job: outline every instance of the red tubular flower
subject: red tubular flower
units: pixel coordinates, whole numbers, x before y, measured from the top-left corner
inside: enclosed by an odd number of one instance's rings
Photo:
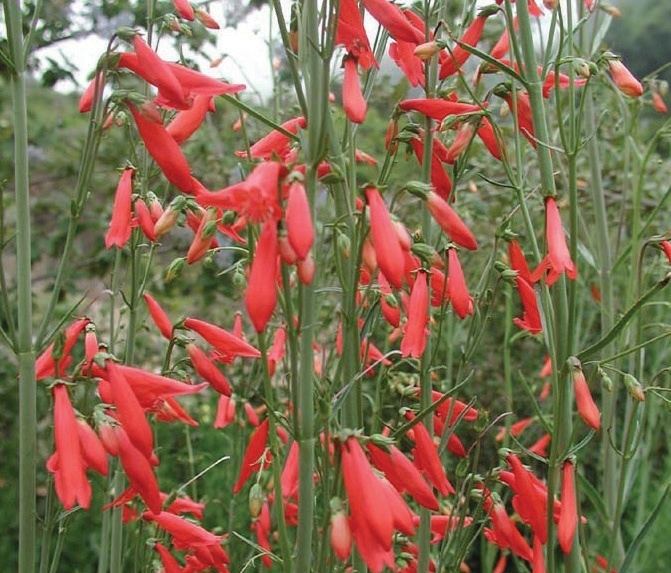
[[[437,488],[441,495],[446,496],[456,492],[448,479],[434,443],[423,422],[421,422],[412,427],[412,434],[415,444],[413,451],[414,461],[416,466],[425,473],[433,485]],[[412,420],[415,416],[410,412],[406,412],[405,416],[407,420]]]
[[[197,333],[201,336],[219,352],[225,356],[236,356],[256,358],[260,357],[260,352],[255,348],[240,338],[219,327],[198,319],[192,318],[187,318],[184,322],[184,327]]]
[[[154,229],[155,222],[152,217],[150,209],[142,198],[137,198],[134,203],[134,213],[138,223],[142,232],[149,241],[155,242],[157,238]]]
[[[416,466],[395,446],[389,446],[389,453],[386,452],[381,448],[371,443],[367,446],[373,464],[378,470],[382,471],[393,486],[401,493],[407,492],[419,504],[434,511],[439,510],[439,504],[431,488],[427,483]]]
[[[264,453],[267,447],[269,427],[269,421],[267,417],[254,431],[251,436],[247,447],[244,454],[239,473],[238,478],[233,488],[233,493],[239,493],[249,477],[261,467],[260,459]],[[268,467],[266,462],[265,467]]]
[[[331,523],[330,544],[337,558],[343,562],[347,561],[351,552],[352,539],[352,535],[347,517],[343,511],[337,511],[331,515]]]
[[[481,111],[480,107],[476,105],[442,99],[422,98],[418,99],[409,99],[401,101],[399,104],[400,109],[404,111],[416,111],[426,116],[436,120],[441,121],[449,116],[467,114]]]
[[[198,520],[202,520],[204,515],[205,504],[197,502],[187,496],[183,497],[176,497],[166,510],[168,512],[178,515],[190,514]],[[170,496],[162,493],[161,498],[164,502]]]
[[[291,142],[290,138],[282,132],[274,130],[256,142],[250,149],[251,157],[255,159],[269,159],[274,155],[278,155],[282,157],[288,153]],[[281,124],[282,129],[293,134],[306,127],[307,123],[304,117],[300,116],[289,120]],[[239,157],[247,157],[247,150],[237,151],[234,154]]]
[[[275,332],[272,345],[267,356],[270,376],[274,375],[277,364],[284,358],[286,347],[286,329],[281,325]]]
[[[57,461],[52,458],[52,465],[48,464],[49,469],[55,473],[55,488],[59,499],[66,510],[71,509],[77,502],[84,510],[89,508],[92,494],[90,485],[86,477],[85,470],[86,465],[81,449],[80,440],[72,437],[77,436],[78,430],[77,420],[68,395],[67,387],[62,384],[56,384],[52,390],[54,401],[54,429],[55,451],[54,457],[57,456]]]
[[[154,522],[159,527],[171,535],[175,544],[185,548],[190,548],[195,549],[201,547],[215,546],[221,543],[222,538],[210,532],[190,521],[166,511],[162,511],[151,513],[147,512],[143,513],[143,519]]]
[[[671,264],[671,241],[665,240],[664,240],[660,242],[660,246],[666,257],[669,263]]]
[[[547,268],[548,274],[546,281],[548,285],[552,285],[559,277],[562,273],[566,273],[569,279],[575,280],[577,277],[577,268],[571,258],[567,244],[559,212],[555,198],[551,197],[545,198],[546,214],[546,238],[548,251],[548,255],[538,268],[534,273],[534,279],[538,280],[538,272],[542,273]]]
[[[235,421],[235,400],[231,397],[223,394],[219,396],[216,414],[214,422],[214,428],[221,429],[229,425]]]
[[[298,441],[293,441],[290,447],[281,476],[282,495],[287,499],[297,497],[299,481],[299,450]]]
[[[386,29],[391,37],[397,41],[411,42],[417,44],[421,44],[425,40],[424,35],[417,30],[405,17],[400,9],[394,4],[385,0],[364,0],[363,3],[366,9],[380,25]]]
[[[132,185],[133,176],[135,170],[130,167],[126,167],[122,173],[116,189],[111,221],[105,237],[105,245],[108,250],[114,246],[119,248],[123,248],[130,238],[132,230],[131,225],[132,210],[131,209]]]
[[[173,4],[176,11],[181,18],[189,21],[193,21],[195,16],[193,8],[188,0],[173,0]]]
[[[262,332],[265,328],[274,311],[277,301],[276,279],[278,264],[278,250],[276,222],[271,219],[266,222],[257,243],[245,296],[245,304],[251,321],[257,332]]]
[[[458,128],[457,133],[453,142],[449,148],[446,155],[445,162],[449,164],[454,164],[458,158],[466,149],[470,143],[475,132],[475,128],[471,122],[465,122]]]
[[[357,60],[351,57],[345,57],[344,62],[344,76],[342,92],[343,104],[344,111],[348,119],[354,123],[361,124],[365,119],[367,108],[367,104],[362,92],[357,67]]]
[[[99,437],[84,419],[77,419],[77,431],[81,449],[81,453],[87,467],[91,468],[100,474],[106,476],[108,472],[108,461],[107,454]]]
[[[138,65],[143,71],[142,77],[149,83],[157,87],[162,100],[168,103],[172,107],[179,109],[187,109],[189,106],[185,98],[185,91],[184,89],[170,68],[139,35],[135,35],[133,39],[133,45],[137,58]]]
[[[493,157],[501,161],[503,154],[500,143],[492,124],[491,123],[488,118],[483,116],[480,121],[477,131],[478,136]]]
[[[534,536],[533,547],[532,569],[532,573],[545,573],[545,569],[544,550],[543,545],[538,536]]]
[[[511,94],[504,96],[506,102],[512,113],[516,108],[518,128],[520,131],[535,149],[537,145],[533,123],[533,117],[528,93],[519,91],[517,95],[516,103],[513,103]]]
[[[551,442],[551,434],[545,434],[528,448],[529,452],[533,453],[541,457],[547,457],[548,453],[548,448]]]
[[[434,219],[445,233],[449,236],[452,241],[465,248],[470,250],[474,250],[478,248],[477,241],[472,233],[453,209],[449,205],[446,201],[433,192],[429,192],[426,201],[426,205]]]
[[[336,31],[335,44],[344,46],[349,55],[353,56],[364,69],[369,69],[372,65],[377,65],[365,30],[361,13],[356,0],[341,0]]]
[[[547,540],[547,523],[545,502],[545,498],[534,485],[534,480],[532,474],[524,467],[519,459],[516,455],[511,453],[507,456],[507,460],[511,467],[515,478],[515,485],[514,490],[519,501],[517,506],[517,510],[521,518],[531,526],[534,531],[535,536],[544,544]]]
[[[539,334],[542,330],[542,326],[541,319],[537,303],[536,294],[532,286],[524,279],[519,276],[515,279],[517,288],[523,308],[523,313],[522,317],[513,318],[513,322],[516,326],[533,334]]]
[[[437,194],[446,201],[449,197],[452,189],[452,183],[442,164],[440,152],[442,144],[434,137],[431,160],[431,182]],[[423,141],[419,137],[415,137],[410,140],[410,144],[418,160],[420,167],[423,163],[424,147]]]
[[[179,563],[166,547],[161,544],[157,542],[154,546],[154,550],[158,553],[162,564],[164,573],[182,573],[183,570]]]
[[[307,257],[314,242],[314,230],[311,211],[304,185],[299,181],[295,181],[289,186],[287,205],[286,204],[285,218],[289,242],[298,259],[302,260]]]
[[[195,15],[201,24],[207,28],[215,30],[220,29],[220,25],[218,23],[208,12],[201,8],[196,8]]]
[[[593,399],[583,372],[579,366],[572,369],[572,376],[574,387],[576,406],[579,414],[586,425],[597,431],[601,428],[601,415],[599,410]]]
[[[668,113],[668,108],[660,92],[656,90],[653,90],[651,95],[653,108],[659,113],[664,114]]]
[[[196,132],[203,122],[211,106],[212,100],[212,96],[202,95],[197,95],[194,98],[191,108],[179,112],[171,122],[166,126],[166,130],[178,144],[182,144],[187,140]]]
[[[89,83],[79,99],[79,113],[88,113],[92,108],[95,94],[96,82],[100,85],[100,90],[102,90],[104,86],[104,74],[99,71]]]
[[[162,336],[168,340],[172,339],[173,326],[171,321],[168,316],[157,301],[148,293],[144,293],[143,296],[149,312],[152,319]]]
[[[550,69],[543,84],[542,92],[544,98],[549,98],[552,90],[556,88],[563,89],[568,89],[570,86],[570,76],[561,73],[557,76],[554,71]],[[587,79],[581,78],[574,78],[574,87],[582,87],[587,83]],[[543,73],[543,68],[539,66],[539,73]]]
[[[508,548],[517,556],[529,562],[533,560],[533,553],[527,542],[520,533],[515,524],[508,515],[503,505],[499,503],[493,503],[488,510],[497,542],[503,548]]]
[[[260,423],[258,415],[252,404],[249,402],[245,402],[243,408],[249,424],[255,427],[259,426]]]
[[[415,55],[415,49],[418,44],[407,42],[395,42],[390,44],[388,54],[404,74],[412,86],[416,87],[424,84],[424,64],[422,60]]]
[[[561,503],[561,508],[558,526],[557,527],[557,536],[560,547],[565,554],[570,553],[573,543],[578,521],[578,516],[576,495],[575,488],[575,465],[570,461],[566,461],[562,468]]]
[[[400,324],[400,308],[397,301],[394,297],[390,286],[383,274],[378,275],[378,280],[380,287],[380,302],[382,314],[387,322],[396,329]]]
[[[510,39],[507,27],[506,28],[490,52],[491,56],[496,59],[500,59],[504,57],[508,53],[510,45]]]
[[[60,358],[56,361],[53,354],[55,349],[54,343],[51,343],[35,361],[35,376],[38,381],[44,378],[52,376],[60,376],[72,360],[71,353],[81,333],[91,321],[85,317],[77,320],[67,327],[64,333],[64,340]]]
[[[619,90],[624,94],[630,97],[640,97],[643,93],[643,88],[641,84],[621,61],[617,59],[613,59],[608,62],[608,70],[613,81]]]
[[[468,315],[473,313],[473,301],[470,295],[459,259],[455,249],[449,249],[448,254],[448,282],[447,287],[449,299],[456,314],[462,319]]]
[[[134,446],[148,459],[153,457],[153,433],[139,401],[118,365],[109,359],[106,366],[111,388],[112,397],[118,419]]]
[[[188,250],[186,258],[187,264],[192,264],[198,261],[207,253],[209,249],[218,246],[215,236],[217,228],[216,222],[217,216],[216,210],[212,209],[207,209],[202,215],[199,221],[196,216],[197,225],[194,237]]]
[[[194,193],[194,183],[190,171],[190,167],[178,144],[166,130],[162,124],[155,121],[133,105],[128,103],[129,108],[134,118],[139,133],[145,145],[148,152],[156,162],[169,182],[185,193]]]
[[[453,48],[451,53],[442,61],[439,74],[439,78],[442,80],[456,73],[470,56],[470,52],[458,45]],[[460,40],[464,44],[475,47],[481,38],[487,18],[491,15],[492,11],[484,11],[479,14],[465,31]]]
[[[532,278],[532,274],[530,270],[524,253],[518,241],[514,240],[509,241],[508,250],[508,255],[511,268],[517,272],[518,276],[531,285],[533,285],[536,281]]]
[[[426,346],[428,315],[429,297],[427,283],[426,272],[420,271],[417,275],[414,282],[411,293],[408,311],[408,318],[403,339],[400,346],[401,352],[404,357],[410,356],[416,358],[420,358],[423,354]]]
[[[388,501],[388,492],[379,479],[373,472],[357,439],[350,436],[342,446],[342,473],[350,508],[352,532],[359,552],[370,569],[375,573],[380,573],[386,564],[392,568],[394,564],[393,554],[391,550],[394,527],[394,516]]]
[[[199,347],[191,343],[186,345],[186,349],[193,366],[196,371],[201,378],[209,383],[219,394],[223,394],[229,396],[233,393],[229,382],[227,378]]]
[[[370,211],[370,225],[377,262],[381,271],[392,286],[400,289],[404,280],[404,260],[402,247],[399,241],[393,222],[382,197],[377,188],[370,186],[365,189],[366,196]]]

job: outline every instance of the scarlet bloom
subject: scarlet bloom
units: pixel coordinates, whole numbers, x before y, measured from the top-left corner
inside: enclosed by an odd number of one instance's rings
[[[149,460],[153,455],[153,433],[138,399],[117,364],[109,360],[106,367],[111,388],[112,399],[115,406],[118,419],[134,446]]]
[[[206,28],[211,29],[220,29],[220,25],[218,23],[208,12],[201,8],[197,8],[195,12],[196,17]]]
[[[526,330],[532,334],[539,334],[542,330],[542,325],[535,292],[532,286],[524,279],[519,276],[515,279],[517,288],[523,308],[523,313],[522,317],[513,318],[513,323],[521,329]]]
[[[171,321],[168,316],[158,302],[148,293],[144,293],[143,296],[149,312],[152,319],[161,334],[168,340],[172,339],[173,326]]]
[[[219,394],[223,394],[229,396],[233,393],[229,382],[227,378],[199,347],[191,343],[186,345],[186,349],[193,366],[196,371],[201,378],[209,383]]]
[[[532,274],[530,270],[524,253],[518,241],[513,239],[509,242],[508,249],[508,255],[511,268],[517,272],[518,276],[527,282],[532,285],[536,282],[532,277]]]
[[[51,343],[35,361],[35,375],[37,380],[52,376],[61,376],[72,360],[71,353],[80,335],[91,321],[85,317],[76,320],[66,328],[63,337],[63,344],[60,357],[57,360],[54,355],[55,349],[55,344]]]
[[[225,356],[238,356],[256,358],[260,357],[260,352],[255,348],[240,338],[219,327],[198,319],[192,318],[187,318],[184,322],[184,327],[197,333],[201,336],[218,351]]]
[[[428,315],[429,297],[427,283],[426,272],[420,271],[417,275],[414,282],[411,293],[408,311],[408,320],[406,325],[404,337],[401,343],[401,352],[404,357],[410,356],[416,358],[420,358],[423,354],[426,346]]]
[[[453,48],[451,53],[442,61],[439,74],[441,80],[450,76],[457,72],[470,56],[470,52],[458,45]],[[460,40],[464,44],[475,47],[480,40],[487,19],[493,12],[485,10],[480,13],[469,26],[464,33]]]
[[[359,64],[365,69],[369,69],[372,65],[377,65],[365,30],[361,13],[356,0],[341,0],[336,31],[335,44],[344,46],[349,55],[357,59]]]
[[[145,520],[155,522],[158,527],[164,530],[172,536],[174,542],[182,547],[195,549],[201,547],[219,545],[222,538],[206,530],[200,526],[188,520],[181,517],[165,511],[150,513],[146,512],[142,515]]]
[[[212,96],[204,95],[198,95],[194,97],[192,105],[189,109],[180,111],[171,122],[167,125],[166,130],[173,138],[180,145],[190,138],[196,132],[203,122],[212,105]]]
[[[562,468],[561,503],[561,508],[558,526],[557,527],[557,535],[560,547],[565,554],[570,553],[572,546],[578,522],[577,502],[575,488],[575,465],[570,461],[566,461]]]
[[[474,236],[455,211],[450,206],[446,201],[433,192],[429,192],[426,200],[426,204],[432,216],[441,228],[450,238],[453,241],[459,245],[470,250],[474,250],[478,247],[477,242]]]
[[[209,209],[204,211],[199,221],[196,216],[197,225],[194,237],[187,253],[186,260],[188,264],[192,264],[198,261],[207,253],[210,248],[217,245],[215,235],[217,227],[216,222],[217,217],[216,210]]]
[[[142,198],[137,198],[133,204],[133,208],[135,216],[142,232],[149,241],[155,242],[157,238],[154,228],[155,222],[152,217],[150,209]]]
[[[256,142],[250,149],[251,157],[255,159],[270,159],[274,154],[282,158],[289,152],[291,140],[285,133],[274,130]],[[281,124],[282,129],[295,135],[301,129],[305,128],[307,124],[306,119],[301,116],[289,120]],[[247,157],[247,150],[235,152],[236,156],[241,157]]]
[[[511,111],[516,111],[517,119],[518,129],[530,143],[535,148],[537,144],[535,136],[531,106],[528,93],[519,91],[514,104],[510,93],[504,97]]]
[[[488,118],[483,116],[480,121],[477,131],[478,136],[493,157],[499,160],[502,159],[503,154],[498,137],[491,123]]]
[[[173,0],[173,4],[176,11],[179,15],[182,18],[189,21],[193,21],[195,16],[193,8],[188,0]]]
[[[298,259],[304,260],[309,253],[314,241],[314,230],[311,211],[304,185],[299,181],[294,181],[289,187],[285,216],[289,242]]]
[[[161,123],[157,122],[132,104],[127,104],[134,118],[139,133],[149,153],[170,183],[185,193],[192,193],[194,189],[194,184],[191,176],[189,164],[176,141],[170,135]]]
[[[521,518],[533,528],[535,536],[544,544],[547,540],[547,525],[545,496],[538,489],[535,485],[534,478],[530,471],[525,468],[517,456],[511,453],[507,456],[507,460],[511,467],[513,472],[515,481],[513,489],[516,495],[517,502],[515,506]]]
[[[641,84],[621,61],[617,59],[611,59],[608,63],[608,70],[613,81],[619,90],[624,94],[630,97],[640,97],[643,93],[643,88]]]
[[[367,104],[362,92],[357,67],[357,60],[351,57],[345,57],[344,62],[344,71],[343,90],[342,94],[343,100],[343,109],[348,119],[354,123],[362,124],[365,119],[367,108]]]
[[[107,249],[114,247],[123,248],[130,238],[132,230],[131,225],[132,209],[131,211],[132,182],[135,169],[128,167],[123,171],[116,189],[111,221],[105,237],[105,245]]]
[[[442,160],[446,158],[443,154],[444,147],[438,138],[433,138],[432,152],[431,157],[431,182],[437,194],[446,201],[449,197],[452,189],[452,183],[442,164]],[[423,140],[418,137],[415,137],[410,140],[410,144],[415,154],[420,165],[423,165],[424,147]]]
[[[404,280],[404,259],[401,245],[392,220],[382,197],[376,187],[368,186],[365,191],[370,211],[370,224],[377,263],[380,269],[390,284],[396,288],[400,288]]]
[[[221,394],[218,399],[217,410],[214,422],[214,427],[217,429],[221,429],[231,424],[235,419],[235,400],[231,397],[225,394]]]
[[[533,274],[534,280],[538,280],[547,269],[548,273],[546,280],[548,285],[554,284],[561,274],[565,273],[570,279],[575,280],[577,277],[577,269],[571,258],[566,241],[561,219],[555,198],[551,197],[547,197],[545,201],[546,211],[546,237],[548,254]]]
[[[117,453],[122,466],[133,490],[138,493],[152,513],[160,513],[162,504],[156,477],[150,463],[145,455],[135,447],[124,429],[120,425],[112,428]]]
[[[660,242],[660,246],[662,250],[667,258],[668,261],[671,265],[671,242],[667,240],[665,240]]]
[[[77,419],[77,429],[81,450],[82,456],[87,467],[92,469],[100,474],[104,476],[108,474],[108,463],[107,454],[98,436],[85,420],[81,419]]]
[[[436,120],[441,121],[449,116],[480,112],[481,108],[476,105],[443,99],[429,98],[421,99],[410,99],[401,101],[399,104],[400,109],[404,111],[416,111],[426,116]]]
[[[597,431],[601,428],[601,415],[599,410],[593,399],[583,372],[579,366],[572,368],[572,376],[574,387],[576,406],[579,414],[586,425]]]
[[[395,40],[420,44],[425,40],[424,35],[417,30],[405,17],[400,9],[394,4],[386,0],[364,0],[365,9],[379,22],[382,27],[386,29],[391,37]]]
[[[251,436],[244,454],[237,480],[233,488],[233,493],[238,493],[242,488],[249,477],[261,467],[261,458],[266,450],[267,446],[269,429],[269,421],[267,417],[254,431]]]
[[[431,488],[421,474],[417,467],[395,446],[389,446],[388,452],[371,443],[368,447],[372,462],[375,467],[384,473],[386,477],[399,493],[407,492],[419,504],[434,511],[439,510],[439,504]]]
[[[251,320],[257,332],[262,332],[265,328],[274,311],[277,301],[276,279],[278,264],[278,250],[276,222],[271,219],[265,223],[258,241],[252,264],[245,296],[245,304]]]
[[[521,534],[501,503],[492,503],[490,498],[486,498],[485,506],[489,513],[492,524],[494,536],[494,541],[503,549],[510,549],[514,554],[523,559],[530,562],[533,557],[533,553],[527,542]]]
[[[445,474],[445,470],[439,456],[435,445],[429,433],[424,424],[421,422],[412,427],[412,436],[415,443],[415,448],[413,449],[414,463],[421,471],[423,471],[433,485],[437,488],[441,495],[446,496],[456,492]],[[415,416],[410,412],[406,412],[405,416],[407,420],[412,420]]]
[[[95,97],[96,84],[100,85],[98,89],[102,91],[104,84],[104,75],[102,72],[98,72],[91,81],[90,81],[79,100],[79,113],[88,113],[92,109],[94,97]]]
[[[59,499],[66,510],[71,509],[77,502],[84,510],[89,508],[92,494],[90,485],[85,474],[86,464],[82,454],[80,442],[77,438],[78,432],[77,420],[68,395],[67,387],[62,384],[56,384],[52,390],[54,401],[54,427],[55,453],[48,467],[55,475],[55,488]],[[57,455],[57,460],[53,458]]]
[[[455,249],[449,249],[448,254],[448,279],[447,288],[449,299],[456,314],[463,319],[468,315],[473,313],[473,301],[468,289],[457,253]]]
[[[157,87],[162,101],[177,109],[187,109],[189,106],[185,98],[185,91],[166,62],[165,63],[139,35],[135,35],[133,39],[133,46],[137,57],[138,65],[143,71],[143,78],[149,83]]]
[[[181,566],[174,556],[170,553],[168,549],[160,543],[156,542],[154,546],[154,549],[158,554],[161,560],[162,566],[163,564],[164,573],[180,573],[183,571]]]
[[[416,51],[419,46],[415,43],[401,41],[390,43],[388,54],[405,75],[409,82],[414,87],[424,84],[425,77],[424,74],[424,62],[418,56]],[[403,11],[407,18],[410,11]]]
[[[337,511],[331,515],[331,523],[330,544],[337,558],[344,562],[348,559],[351,552],[352,536],[347,517],[343,511]]]

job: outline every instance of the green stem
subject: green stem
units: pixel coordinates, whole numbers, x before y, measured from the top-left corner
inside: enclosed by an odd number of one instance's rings
[[[18,359],[19,411],[19,570],[23,573],[34,572],[36,547],[36,467],[37,463],[36,418],[36,390],[32,333],[31,227],[28,146],[27,102],[25,76],[24,40],[22,33],[21,0],[4,0],[5,22],[10,53],[13,64],[11,78],[14,136],[14,179],[16,210],[17,319],[17,331],[16,351]]]

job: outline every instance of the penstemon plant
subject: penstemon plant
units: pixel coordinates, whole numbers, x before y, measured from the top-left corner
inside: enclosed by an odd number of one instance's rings
[[[662,226],[669,192],[645,206],[645,182],[669,121],[645,141],[634,129],[644,102],[667,114],[661,83],[652,75],[639,82],[616,55],[601,49],[600,38],[615,9],[597,2],[500,0],[492,4],[424,0],[404,7],[388,0],[310,0],[270,6],[281,44],[292,103],[279,110],[287,90],[276,78],[273,113],[250,105],[242,84],[232,84],[160,55],[163,43],[198,26],[220,27],[204,7],[174,0],[174,13],[156,17],[155,0],[148,0],[146,29],[118,28],[79,101],[79,111],[90,119],[61,260],[43,317],[33,325],[26,76],[32,33],[23,34],[20,1],[3,0],[13,99],[15,152],[16,306],[3,269],[0,336],[16,359],[19,384],[19,571],[59,571],[62,553],[83,540],[64,537],[67,524],[103,512],[96,543],[98,573],[137,571],[427,572],[432,571],[633,571],[667,498],[667,482],[654,500],[646,498],[655,433],[669,389],[662,385],[668,324],[660,320],[671,261],[671,243]],[[65,312],[58,306],[102,138],[113,128],[127,133],[127,155],[120,171],[103,245],[115,254],[107,304],[88,300],[90,316],[108,316],[109,322],[80,315],[85,296]],[[225,253],[235,288],[219,292],[229,312],[198,316],[187,298],[174,314],[152,287],[156,267],[166,282],[177,281],[187,267],[212,266]],[[217,105],[238,110],[239,149],[221,151],[237,159],[233,183],[194,170],[188,147]],[[607,149],[601,137],[620,140],[627,159],[621,211],[607,196],[604,178]],[[37,454],[37,392],[50,396],[54,451],[44,460]],[[198,416],[216,402],[216,414],[208,416],[221,439],[210,464],[199,468]],[[386,82],[379,69],[387,53],[407,82],[387,108],[375,100]],[[371,113],[389,117],[380,158],[358,148]],[[197,494],[204,476],[226,486],[227,512]],[[40,509],[41,543],[37,539],[36,465],[48,469],[47,502]],[[184,227],[194,233],[189,247],[163,269],[165,250]],[[137,344],[148,329],[160,351],[160,372]],[[169,450],[177,423],[185,427],[183,452]],[[8,243],[3,208],[0,244]],[[187,457],[187,477],[174,471]],[[634,528],[626,527],[635,504]],[[646,359],[653,348],[662,359]]]

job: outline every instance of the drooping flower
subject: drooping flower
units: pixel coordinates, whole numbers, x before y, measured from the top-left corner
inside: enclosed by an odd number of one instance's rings
[[[586,425],[597,431],[601,428],[601,414],[596,404],[593,399],[583,372],[580,366],[574,366],[571,371],[575,395],[576,406],[579,414]]]
[[[186,344],[186,349],[192,364],[199,376],[210,384],[219,394],[223,394],[229,396],[233,393],[228,379],[210,359],[205,352],[193,343]]]
[[[522,519],[531,526],[536,537],[544,544],[547,540],[547,524],[545,496],[536,488],[534,481],[534,477],[529,470],[524,467],[518,457],[515,454],[511,453],[507,455],[507,460],[512,469],[515,478],[514,489],[516,496],[515,508]]]
[[[362,92],[357,66],[357,59],[350,57],[345,57],[343,65],[344,67],[344,75],[342,96],[343,100],[343,109],[348,119],[354,123],[361,124],[365,119],[367,108],[367,104]]]
[[[219,24],[205,9],[198,7],[195,11],[195,15],[199,22],[204,26],[209,29],[216,30],[221,28]]]
[[[366,196],[370,211],[370,225],[377,262],[381,271],[392,286],[399,289],[404,281],[404,259],[401,245],[389,212],[378,189],[370,185],[365,191]]]
[[[149,83],[157,87],[159,91],[162,101],[177,109],[187,109],[189,105],[185,97],[185,90],[176,77],[171,69],[166,62],[159,57],[140,35],[135,35],[133,39],[133,45],[137,59],[138,65],[143,71],[143,78]]]
[[[430,98],[422,98],[418,99],[410,99],[404,100],[399,103],[399,108],[404,111],[416,111],[426,116],[436,120],[441,121],[449,116],[480,112],[481,108],[476,105],[444,99]]]
[[[173,328],[172,322],[168,316],[155,298],[148,293],[144,293],[143,295],[147,308],[154,323],[164,338],[171,341]]]
[[[640,97],[643,93],[643,87],[640,82],[636,79],[626,66],[618,59],[611,59],[608,63],[608,70],[613,81],[619,90],[624,94],[630,97]]]
[[[578,522],[578,516],[576,495],[575,488],[575,465],[569,460],[564,463],[562,467],[561,500],[561,508],[557,530],[557,536],[560,547],[565,554],[570,554]]]
[[[196,132],[203,122],[212,105],[212,96],[202,95],[198,95],[194,97],[192,106],[186,110],[180,111],[170,123],[166,126],[166,130],[173,138],[180,145],[190,138]]]
[[[250,151],[251,157],[255,159],[270,159],[274,154],[282,158],[289,152],[291,139],[281,131],[273,130],[250,147]],[[307,124],[306,119],[301,116],[289,120],[281,124],[284,131],[295,134],[301,129],[305,128]],[[236,156],[241,157],[247,157],[247,150],[235,151]]]
[[[554,284],[561,274],[565,273],[569,279],[575,280],[577,277],[577,268],[571,258],[567,244],[558,207],[554,197],[547,197],[545,200],[546,214],[546,238],[548,254],[535,271],[532,276],[534,281],[539,280],[546,270],[548,272],[546,280],[548,285]]]
[[[35,372],[36,380],[40,380],[52,376],[61,376],[72,361],[71,353],[79,337],[86,327],[90,322],[89,318],[84,317],[76,320],[66,328],[63,337],[63,342],[59,358],[55,357],[56,345],[52,343],[39,355],[35,362]]]
[[[668,114],[668,108],[665,102],[661,93],[657,90],[653,90],[651,95],[652,99],[652,103],[655,110],[659,113],[664,114]]]
[[[217,408],[214,424],[214,428],[221,429],[231,424],[235,419],[235,402],[234,398],[225,394],[221,394],[218,399]]]
[[[78,428],[75,413],[69,398],[67,387],[63,384],[56,384],[52,389],[54,404],[54,431],[55,453],[52,460],[52,464],[48,464],[49,469],[55,474],[55,489],[59,499],[66,510],[72,509],[77,502],[84,510],[89,508],[92,494],[90,485],[85,474],[86,463],[82,453],[80,440],[78,438]]]
[[[139,197],[134,200],[133,209],[135,217],[142,232],[149,241],[155,242],[157,238],[154,228],[155,222],[152,217],[150,209],[142,198]]]
[[[468,315],[473,313],[473,300],[469,293],[463,272],[457,253],[455,249],[448,249],[448,278],[447,289],[450,302],[456,314],[463,319]]]
[[[79,101],[79,113],[88,113],[92,108],[95,95],[96,85],[99,85],[99,90],[104,89],[104,75],[102,72],[98,72],[91,80],[82,94]]]
[[[170,552],[165,546],[158,542],[154,544],[154,549],[160,557],[163,567],[164,573],[181,573],[183,570],[181,566],[174,556]]]
[[[274,311],[277,301],[277,294],[276,279],[278,264],[277,228],[275,220],[270,219],[264,225],[257,243],[245,296],[245,304],[252,323],[257,332],[262,332],[265,328]]]
[[[219,352],[225,356],[237,356],[255,358],[260,357],[260,352],[255,348],[240,338],[221,328],[201,320],[193,318],[187,318],[184,322],[184,327],[197,333],[201,336]]]
[[[456,73],[466,61],[469,57],[471,53],[459,45],[456,45],[448,55],[441,63],[439,74],[439,78],[442,80]],[[487,18],[495,12],[486,9],[481,11],[465,31],[460,40],[464,44],[475,47],[481,38]]]
[[[365,69],[369,69],[372,65],[377,65],[365,30],[361,13],[356,0],[341,0],[336,31],[335,44],[344,46],[349,55],[357,59],[359,64]]]
[[[210,248],[216,248],[217,244],[215,236],[217,228],[217,214],[215,209],[208,209],[203,211],[198,222],[193,240],[188,250],[186,258],[187,264],[192,264],[203,258]]]
[[[442,198],[447,200],[451,194],[452,186],[451,180],[444,168],[441,158],[442,143],[437,138],[433,138],[432,144],[431,165],[431,182],[437,194]],[[414,137],[409,142],[420,165],[423,165],[424,155],[424,141],[419,137]]]
[[[424,35],[417,30],[405,17],[400,8],[387,0],[364,0],[363,3],[366,9],[381,26],[387,30],[389,34],[394,40],[414,43],[419,44],[425,40]]]
[[[194,184],[191,174],[189,163],[177,143],[160,122],[157,122],[140,109],[136,108],[133,104],[127,103],[133,116],[139,133],[149,153],[170,183],[185,193],[192,193],[194,189]]]
[[[502,148],[495,130],[492,124],[488,118],[483,116],[480,121],[477,131],[478,136],[493,157],[499,160],[501,160],[503,156]]]
[[[516,286],[519,294],[523,309],[523,315],[513,319],[513,323],[520,328],[526,330],[532,334],[539,334],[542,330],[542,324],[535,292],[533,287],[522,277],[518,276],[515,280]]]
[[[469,250],[474,250],[478,247],[477,242],[474,236],[455,211],[451,208],[449,204],[434,192],[429,192],[426,199],[426,204],[429,211],[434,219],[445,233],[457,244]]]
[[[132,211],[131,207],[132,187],[133,176],[135,171],[131,166],[124,169],[117,185],[110,224],[107,232],[105,236],[105,245],[107,249],[114,247],[123,248],[130,238],[132,230],[131,225]]]
[[[420,270],[417,275],[412,288],[408,310],[408,318],[403,339],[400,346],[401,352],[404,357],[409,357],[420,358],[423,354],[426,346],[429,298],[426,273]]]
[[[527,92],[517,91],[517,97],[513,103],[512,95],[509,91],[504,97],[511,111],[515,110],[517,117],[517,123],[518,129],[535,149],[537,145],[534,128],[532,111],[528,93]]]
[[[314,230],[310,206],[304,186],[301,181],[296,180],[289,186],[285,217],[289,242],[298,259],[302,260],[307,257],[314,242]]]
[[[496,502],[492,502],[490,498],[485,498],[485,507],[489,514],[492,524],[495,542],[503,549],[509,549],[517,556],[531,563],[533,556],[532,549],[519,531],[501,503]]]
[[[80,444],[82,456],[87,467],[92,469],[101,475],[106,476],[108,472],[108,461],[107,454],[98,436],[85,420],[81,419],[77,419],[77,432]]]
[[[331,530],[330,537],[330,544],[337,558],[344,562],[348,559],[351,552],[352,538],[352,534],[346,514],[341,510],[335,512],[331,515],[330,526]]]
[[[176,11],[179,15],[182,18],[189,21],[193,21],[195,16],[193,8],[188,0],[173,0],[173,4]]]
[[[261,459],[266,451],[267,447],[269,428],[269,421],[267,417],[254,431],[251,436],[244,454],[237,480],[233,488],[233,493],[239,493],[249,477],[261,467]],[[265,467],[268,466],[266,461]]]

